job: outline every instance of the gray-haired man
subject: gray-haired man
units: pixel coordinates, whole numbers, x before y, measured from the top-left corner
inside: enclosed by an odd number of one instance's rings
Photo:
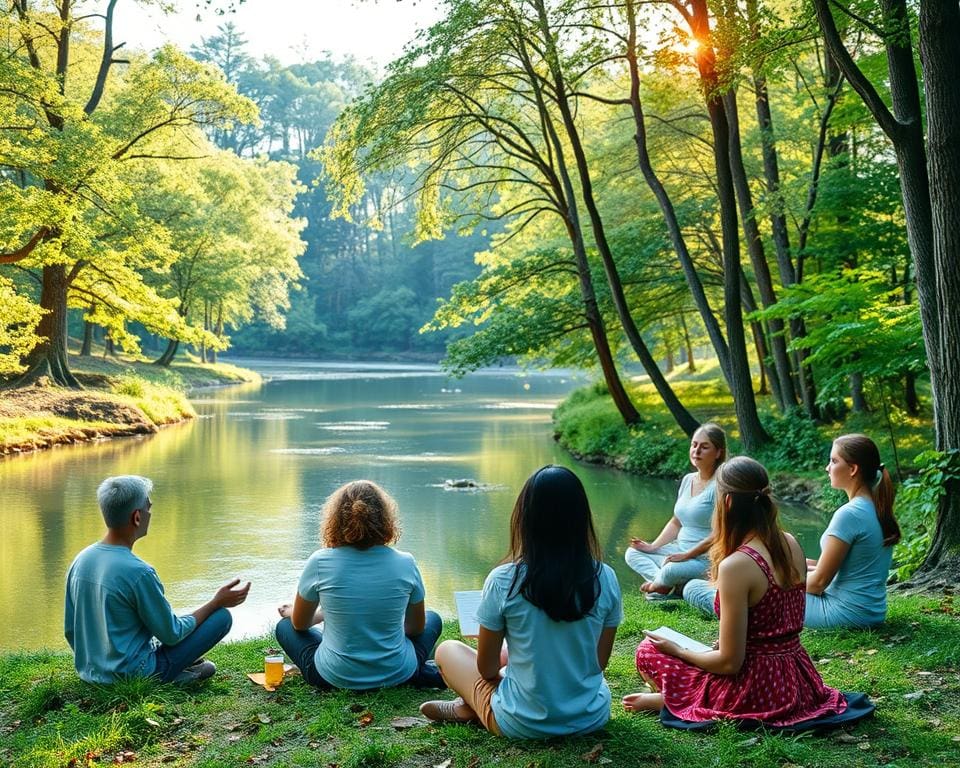
[[[97,498],[107,529],[105,537],[78,553],[67,574],[64,633],[75,655],[75,666],[80,677],[89,682],[108,683],[122,677],[155,676],[166,682],[186,682],[205,679],[215,673],[215,666],[201,657],[226,635],[233,621],[227,609],[245,602],[251,583],[241,586],[238,578],[220,588],[212,599],[191,614],[177,617],[164,596],[164,589],[154,569],[131,552],[135,542],[147,534],[151,518],[151,480],[131,475],[106,478],[97,489]]]

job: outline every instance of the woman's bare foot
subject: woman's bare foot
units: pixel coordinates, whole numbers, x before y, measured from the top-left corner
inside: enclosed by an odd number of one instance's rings
[[[649,711],[660,711],[663,707],[663,698],[661,693],[633,693],[627,695],[622,698],[622,704],[625,710],[630,712]]]
[[[655,582],[645,582],[640,586],[641,591],[648,593],[667,594],[672,591],[672,587],[658,584]]]

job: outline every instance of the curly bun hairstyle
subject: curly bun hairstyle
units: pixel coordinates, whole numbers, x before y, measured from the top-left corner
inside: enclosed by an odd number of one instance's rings
[[[375,483],[363,479],[345,484],[337,489],[326,501],[323,511],[322,542],[327,547],[351,546],[362,550],[378,545],[387,545],[397,542],[401,532],[395,500]]]

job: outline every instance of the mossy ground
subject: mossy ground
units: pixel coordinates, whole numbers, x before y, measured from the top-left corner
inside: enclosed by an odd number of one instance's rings
[[[846,731],[798,736],[742,731],[726,726],[709,735],[665,730],[653,716],[627,714],[618,703],[621,695],[640,688],[632,655],[643,630],[667,624],[707,642],[713,639],[717,625],[683,604],[653,605],[641,600],[633,583],[625,588],[625,617],[607,675],[613,695],[613,717],[603,732],[585,737],[521,743],[493,737],[476,727],[394,723],[394,719],[416,717],[419,702],[436,694],[403,687],[367,693],[316,692],[294,677],[272,694],[248,682],[244,672],[257,670],[272,641],[266,638],[221,645],[209,655],[220,667],[212,681],[184,688],[137,680],[109,687],[87,685],[76,678],[68,653],[11,654],[0,658],[0,763],[15,768],[73,768],[132,761],[137,765],[209,768],[224,766],[410,766],[554,768],[602,764],[614,766],[845,766],[938,766],[960,766],[960,599],[892,596],[888,623],[876,631],[805,631],[803,641],[828,684],[844,690],[866,691],[878,705],[875,717]]]

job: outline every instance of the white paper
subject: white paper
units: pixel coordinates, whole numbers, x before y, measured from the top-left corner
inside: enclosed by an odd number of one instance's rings
[[[666,626],[662,626],[659,628],[648,633],[671,641],[684,649],[696,652],[704,652],[712,650],[710,646],[708,646]]]
[[[455,591],[454,594],[457,610],[460,633],[463,637],[477,637],[479,633],[479,624],[476,613],[482,594],[481,590],[470,590],[466,591]]]

